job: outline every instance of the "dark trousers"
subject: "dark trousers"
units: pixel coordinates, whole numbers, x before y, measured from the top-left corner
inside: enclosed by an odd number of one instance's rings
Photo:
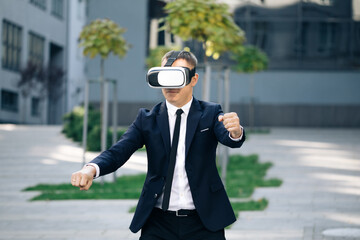
[[[206,229],[203,225],[199,217],[196,213],[192,213],[186,217],[182,216],[176,216],[176,214],[168,212],[165,212],[158,208],[154,208],[150,216],[141,231],[141,236],[139,240],[225,240],[224,231],[223,229],[219,231],[213,232]]]

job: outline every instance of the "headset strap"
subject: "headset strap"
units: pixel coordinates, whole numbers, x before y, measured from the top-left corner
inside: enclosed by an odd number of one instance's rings
[[[194,68],[190,70],[189,68],[189,79],[192,79],[193,75],[194,77],[196,72],[196,67],[194,67]]]
[[[176,60],[178,56],[182,51],[174,51],[168,59],[165,65],[165,67],[171,67],[174,61],[176,61]]]
[[[178,57],[183,51],[174,51],[170,56],[167,61],[165,65],[165,67],[171,67],[174,61],[176,61]],[[196,71],[196,67],[194,67],[194,68],[190,70],[191,69],[187,68],[189,71],[189,81],[191,80],[193,76],[195,76]]]

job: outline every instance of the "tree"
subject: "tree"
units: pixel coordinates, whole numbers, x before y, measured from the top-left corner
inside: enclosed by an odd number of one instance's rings
[[[102,140],[102,151],[104,151],[106,147],[106,135],[107,131],[106,122],[107,112],[103,112],[104,109],[106,109],[105,102],[106,94],[104,94],[105,87],[104,86],[105,79],[104,78],[104,62],[108,57],[111,53],[120,58],[124,57],[131,46],[128,44],[122,35],[125,33],[126,29],[120,27],[114,22],[108,19],[98,19],[93,21],[88,25],[83,28],[80,34],[80,42],[79,46],[83,47],[83,55],[87,56],[91,59],[99,55],[101,57],[100,68],[101,99],[100,107],[102,116],[102,132],[101,136]]]
[[[184,40],[188,40],[193,39],[201,42],[205,53],[204,57],[205,73],[203,81],[203,100],[209,100],[210,85],[210,66],[208,62],[208,57],[213,57],[214,59],[218,59],[222,53],[235,49],[239,49],[245,40],[244,32],[237,26],[228,10],[228,4],[218,3],[214,0],[175,0],[166,4],[165,9],[167,15],[164,19],[165,21],[165,29],[173,34],[177,35]]]
[[[159,46],[153,49],[150,49],[150,51],[149,55],[146,60],[147,67],[150,68],[160,66],[162,57],[168,52],[172,50],[176,50],[176,51],[180,50],[180,47],[175,46],[171,47],[163,46]]]
[[[236,64],[233,68],[235,71],[243,73],[252,73],[264,70],[268,67],[268,59],[266,54],[258,48],[254,46],[249,45],[240,50],[243,52],[240,54],[236,54],[240,52],[238,51],[234,52],[233,58],[236,62]],[[250,82],[250,93],[249,116],[249,125],[251,129],[254,125],[254,82],[253,75],[251,75]]]
[[[107,129],[107,104],[105,99],[107,99],[107,85],[104,76],[104,62],[111,53],[120,58],[124,57],[131,46],[126,41],[122,35],[125,33],[126,29],[120,27],[114,22],[108,19],[98,19],[93,21],[88,25],[83,28],[80,34],[80,42],[79,46],[83,47],[83,54],[91,59],[99,55],[101,57],[100,66],[100,83],[101,87],[100,89],[101,93],[100,110],[102,116],[101,123],[101,151],[106,151]],[[87,117],[87,108],[84,117],[84,129],[86,129]],[[114,171],[114,181],[116,181],[116,176]]]

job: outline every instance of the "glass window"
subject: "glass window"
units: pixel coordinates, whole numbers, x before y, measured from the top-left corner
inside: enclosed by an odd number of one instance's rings
[[[262,49],[265,49],[267,44],[267,23],[263,21],[256,21],[255,23],[254,21],[253,32],[254,30],[253,37],[253,45],[254,45]]]
[[[2,90],[1,93],[1,109],[4,110],[14,112],[18,112],[18,93],[10,91],[4,90]]]
[[[21,27],[6,20],[3,20],[2,43],[2,64],[3,68],[15,71],[19,71],[20,67],[22,38],[22,31]]]
[[[46,10],[46,0],[30,0],[30,3],[43,10]]]
[[[52,14],[57,17],[61,19],[63,18],[63,5],[64,1],[62,0],[52,0]]]
[[[319,52],[327,56],[332,56],[335,52],[335,46],[336,28],[336,24],[331,22],[321,22],[319,28],[319,35],[318,52]]]
[[[31,115],[35,117],[40,116],[40,99],[38,98],[33,97],[31,100]]]
[[[159,19],[151,19],[150,23],[149,40],[149,44],[150,50],[159,46],[171,46],[175,44],[179,44],[179,43],[174,35],[164,30],[159,31],[160,28],[163,27],[164,23],[162,22],[159,23]]]
[[[174,36],[174,35],[163,30],[159,31],[159,30],[165,24],[159,20],[166,15],[166,14],[163,9],[167,1],[151,0],[149,1],[148,10],[148,30],[149,28],[148,35],[148,48],[151,49],[155,48],[159,46],[164,46],[181,45],[181,43],[180,39]]]
[[[39,66],[41,66],[43,65],[44,57],[44,42],[45,42],[44,38],[32,32],[30,32],[29,35],[29,56],[28,61]]]

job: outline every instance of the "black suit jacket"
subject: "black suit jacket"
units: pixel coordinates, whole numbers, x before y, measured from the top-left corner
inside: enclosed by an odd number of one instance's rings
[[[222,112],[220,105],[207,102],[199,101],[194,98],[187,118],[185,167],[195,207],[205,227],[211,231],[217,231],[233,223],[236,219],[223,185],[216,166],[216,149],[218,142],[233,148],[241,146],[245,139],[245,131],[241,141],[234,141],[229,138],[229,133],[217,118]],[[119,141],[108,150],[104,152],[92,161],[99,166],[101,175],[111,173],[123,165],[137,149],[146,146],[148,162],[148,171],[141,195],[130,227],[131,231],[136,232],[140,230],[145,223],[163,190],[165,182],[169,160],[170,150],[170,137],[167,108],[165,102],[155,106],[152,110],[140,109],[136,119]]]

